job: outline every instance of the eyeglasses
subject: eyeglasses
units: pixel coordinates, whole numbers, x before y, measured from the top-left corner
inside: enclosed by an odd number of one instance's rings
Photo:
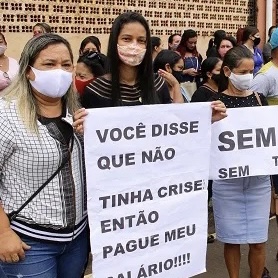
[[[10,78],[7,72],[3,72],[3,77],[9,80],[10,80]]]

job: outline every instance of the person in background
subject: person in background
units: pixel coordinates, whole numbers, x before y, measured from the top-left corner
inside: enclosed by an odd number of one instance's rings
[[[19,67],[18,62],[14,59],[5,55],[5,51],[7,50],[7,42],[4,35],[0,32],[0,96],[2,91],[10,85],[12,81],[16,76],[18,72]]]
[[[79,56],[82,56],[84,52],[85,53],[92,52],[92,53],[96,52],[99,53],[99,57],[101,57],[101,61],[104,62],[104,66],[103,67],[105,70],[106,73],[108,65],[107,63],[107,59],[106,55],[102,54],[101,51],[101,43],[99,39],[95,36],[88,36],[81,42],[79,50]]]
[[[181,38],[180,34],[175,33],[175,34],[170,35],[168,39],[168,50],[176,51],[178,46],[179,46],[181,39]]]
[[[201,84],[201,68],[202,58],[201,54],[197,50],[197,32],[191,29],[189,29],[184,31],[180,44],[177,49],[179,53],[184,60],[183,81],[181,85],[188,93],[191,96]]]
[[[84,271],[88,252],[86,192],[86,183],[83,140],[83,136],[74,132],[72,125],[72,116],[79,106],[76,93],[72,91],[73,56],[69,42],[56,34],[45,34],[38,37],[32,38],[25,46],[21,55],[19,72],[18,77],[7,90],[7,94],[0,100],[0,115],[1,131],[0,142],[1,146],[0,153],[0,197],[1,201],[0,212],[0,267],[6,276],[0,278],[21,277],[39,278],[57,277],[80,278]],[[39,189],[43,189],[32,200],[31,198]],[[18,211],[22,204],[26,205],[22,210]]]
[[[39,23],[38,23],[34,25],[33,30],[33,35],[34,37],[39,36],[46,33],[51,33],[51,28],[47,23],[43,22]]]
[[[105,59],[100,53],[96,52],[90,52],[88,51],[79,56],[75,70],[75,77],[74,82],[76,90],[79,94],[81,98],[81,103],[82,101],[82,96],[84,92],[86,86],[90,84],[93,80],[105,74],[105,68],[104,70],[105,63]]]
[[[269,104],[272,105],[278,105],[278,27],[273,32],[270,39],[269,43],[272,49],[271,52],[272,59],[260,69],[260,70],[255,76],[251,83],[250,90],[258,92],[262,94],[266,97]]]
[[[242,40],[243,44],[242,45],[246,47],[253,55],[254,63],[254,71],[253,73],[254,75],[259,71],[263,64],[263,57],[262,52],[258,47],[259,44],[261,40],[260,37],[259,30],[254,26],[246,26],[243,31]]]
[[[223,30],[218,30],[214,32],[214,38],[211,38],[209,41],[208,48],[206,52],[206,56],[209,57],[218,57],[218,54],[216,46],[219,45],[219,41],[223,38],[226,37],[226,32]]]
[[[243,44],[243,33],[244,29],[243,27],[239,27],[236,33],[236,37],[237,45],[239,46]]]
[[[216,46],[217,54],[218,54],[217,57],[219,57],[222,61],[224,57],[228,50],[236,46],[236,42],[235,38],[231,36],[226,36],[228,37],[224,37],[217,42]]]
[[[171,50],[161,50],[156,57],[153,63],[154,72],[159,74],[164,73],[163,77],[167,84],[169,89],[170,95],[174,103],[178,103],[189,102],[188,97],[185,92],[181,88],[179,83],[182,79],[182,72],[184,65],[183,60],[179,54]]]
[[[88,51],[92,52],[96,52],[101,53],[101,43],[99,39],[95,36],[88,36],[81,42],[79,51],[79,55],[81,55],[85,52],[89,52]]]
[[[214,95],[218,93],[218,89],[220,74],[221,67],[222,65],[222,61],[220,58],[214,57],[210,57],[206,59],[205,59],[202,64],[201,69],[203,81],[202,85],[196,90],[192,97],[191,102],[205,102],[210,100]]]
[[[265,254],[266,242],[268,237],[269,214],[271,189],[269,176],[252,176],[234,179],[214,180],[212,185],[213,191],[212,197],[217,239],[224,243],[224,255],[226,265],[230,278],[239,278],[240,261],[241,257],[240,244],[249,244],[249,249],[248,259],[250,270],[250,278],[270,277],[268,271],[264,268],[266,255]],[[249,107],[267,105],[267,102],[264,96],[249,90],[253,77],[254,64],[253,55],[246,47],[238,46],[229,50],[226,54],[224,58],[221,70],[219,84],[219,93],[213,98],[223,101],[227,108]]]
[[[263,53],[264,64],[268,63],[271,59],[271,50],[272,48],[269,42],[272,34],[274,30],[277,27],[275,26],[271,26],[268,31],[268,40],[264,46],[263,49],[262,53]]]
[[[220,72],[222,64],[222,60],[220,58],[214,57],[210,57],[206,59],[205,59],[202,64],[201,69],[203,81],[202,85],[196,90],[191,99],[191,102],[206,102],[211,100],[218,92],[218,88],[220,76]],[[210,202],[212,195],[212,180],[208,180],[208,206]],[[207,240],[208,243],[213,243],[215,239],[213,235],[211,234],[212,235],[208,235]]]
[[[152,60],[154,60],[158,54],[163,48],[162,48],[163,46],[160,38],[158,37],[153,36],[152,38],[151,36],[151,40],[152,54]]]
[[[269,105],[278,105],[278,28],[272,28],[272,33],[270,39],[268,43],[271,48],[271,58],[269,62],[263,66],[254,78],[251,83],[250,90],[261,93],[266,97]],[[276,217],[277,225],[278,223],[278,206],[276,205],[278,201],[277,199],[278,189],[278,175],[271,175],[273,190],[272,194],[276,194],[276,198],[272,199],[274,207],[273,211],[271,211]],[[275,257],[278,262],[278,250]]]

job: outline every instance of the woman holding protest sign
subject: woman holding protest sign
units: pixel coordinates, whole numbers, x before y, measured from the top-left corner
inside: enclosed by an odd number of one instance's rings
[[[268,237],[270,198],[271,189],[269,176],[254,176],[234,179],[218,180],[213,180],[213,202],[217,239],[224,243],[224,255],[227,268],[231,278],[238,278],[240,265],[240,244],[249,244],[249,262],[251,278],[270,277],[267,270],[264,268],[265,262],[265,243]],[[225,55],[220,75],[219,90],[220,94],[215,99],[223,101],[228,108],[246,107],[255,106],[267,105],[266,98],[262,95],[248,90],[248,89],[253,78],[254,62],[252,53],[243,46],[238,46],[228,51]]]
[[[128,12],[120,15],[114,22],[110,34],[108,49],[109,74],[94,80],[90,85],[86,87],[83,98],[83,106],[86,108],[94,108],[120,106],[129,106],[147,104],[172,103],[168,89],[163,78],[168,72],[161,71],[158,76],[153,74],[151,43],[150,29],[147,22],[143,16],[134,12]],[[226,109],[221,101],[212,102],[213,115],[211,120],[214,121],[224,118]],[[84,108],[76,111],[74,127],[79,131],[83,133],[83,123],[86,112]]]
[[[72,115],[79,106],[76,93],[72,91],[73,55],[69,43],[63,38],[55,34],[44,34],[30,40],[25,46],[21,56],[18,78],[6,89],[4,97],[0,99],[0,120],[1,124],[0,139],[0,239],[0,278],[20,277],[41,278],[57,277],[78,278],[82,276],[87,258],[88,243],[87,230],[86,184],[83,149],[83,137],[75,133],[72,127]]]

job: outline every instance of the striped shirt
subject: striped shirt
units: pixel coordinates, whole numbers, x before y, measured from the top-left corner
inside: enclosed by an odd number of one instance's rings
[[[83,107],[88,108],[94,108],[109,107],[113,106],[112,101],[112,82],[105,77],[100,77],[95,80],[86,87],[83,95],[81,101]],[[138,83],[133,86],[124,84],[120,84],[121,96],[122,104],[130,106],[142,104],[141,99],[141,91]],[[155,74],[154,83],[155,89],[159,99],[160,103],[172,103],[168,88],[165,82],[161,76]]]
[[[18,113],[15,102],[8,104],[2,98],[0,101],[0,122],[1,126],[0,135],[0,198],[5,212],[8,213],[18,209],[58,168],[60,164],[70,156],[70,158],[62,169],[46,186],[20,213],[15,220],[11,221],[11,228],[18,233],[38,239],[63,242],[70,241],[82,232],[87,225],[86,183],[84,161],[83,137],[74,133],[73,148],[70,154],[69,145],[65,143],[65,139],[58,126],[53,121],[47,124],[43,124],[38,121],[38,135],[27,130]],[[72,116],[67,114],[61,120],[68,124],[71,129]]]

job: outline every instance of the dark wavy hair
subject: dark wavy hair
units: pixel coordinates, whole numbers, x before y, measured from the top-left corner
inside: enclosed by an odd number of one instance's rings
[[[165,70],[166,68],[165,67],[168,63],[172,70],[174,66],[182,57],[176,52],[171,50],[161,50],[158,54],[154,60],[153,64],[153,68],[155,73],[158,72],[159,69],[161,69]]]
[[[145,55],[141,64],[137,66],[138,70],[138,74],[137,78],[139,82],[139,87],[141,91],[142,104],[153,104],[158,102],[154,86],[154,81],[152,61],[152,57],[151,38],[149,26],[145,18],[141,14],[134,12],[127,12],[118,16],[113,23],[109,39],[107,56],[108,60],[108,72],[111,73],[112,89],[112,102],[114,106],[122,105],[121,104],[120,77],[119,66],[121,62],[119,57],[117,48],[118,38],[121,31],[124,25],[130,23],[139,23],[145,28],[146,32],[146,51]]]
[[[182,36],[181,41],[177,49],[177,53],[178,51],[183,58],[187,50],[186,42],[191,38],[197,37],[197,32],[192,29],[187,29],[189,30],[185,30]],[[199,54],[196,48],[195,51],[193,53],[194,56],[198,56]]]

